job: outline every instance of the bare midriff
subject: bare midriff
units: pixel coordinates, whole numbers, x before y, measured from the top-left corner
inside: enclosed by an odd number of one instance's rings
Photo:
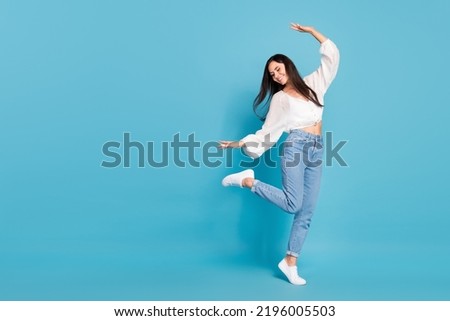
[[[315,124],[315,125],[303,128],[301,128],[301,130],[315,135],[321,135],[322,127],[322,121],[319,122]]]

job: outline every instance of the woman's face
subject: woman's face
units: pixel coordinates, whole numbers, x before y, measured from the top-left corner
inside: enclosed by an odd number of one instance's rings
[[[285,69],[285,64],[274,61],[271,61],[268,66],[268,71],[273,80],[274,81],[282,85],[286,85],[289,79]]]

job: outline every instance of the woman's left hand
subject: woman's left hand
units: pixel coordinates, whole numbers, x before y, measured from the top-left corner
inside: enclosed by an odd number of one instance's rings
[[[308,33],[315,37],[320,43],[322,43],[327,40],[327,38],[313,27],[309,26],[305,26],[295,23],[291,23],[291,29],[301,32]]]
[[[295,30],[296,31],[302,32],[311,33],[314,31],[314,28],[310,26],[303,26],[299,24],[295,23],[291,23],[291,29]]]

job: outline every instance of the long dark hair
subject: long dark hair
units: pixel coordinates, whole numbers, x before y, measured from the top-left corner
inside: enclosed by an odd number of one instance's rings
[[[265,120],[268,111],[267,106],[273,95],[284,88],[284,86],[274,81],[268,70],[269,64],[273,61],[284,64],[286,72],[290,81],[296,90],[307,99],[313,102],[318,106],[324,107],[319,101],[315,92],[305,83],[291,59],[282,54],[275,54],[267,60],[264,70],[260,90],[253,103],[253,109],[255,113],[261,120]],[[265,110],[261,116],[258,112],[259,107],[266,98],[268,98],[262,106]]]

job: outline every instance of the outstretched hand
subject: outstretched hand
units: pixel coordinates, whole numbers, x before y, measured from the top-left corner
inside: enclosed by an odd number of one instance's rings
[[[219,141],[219,143],[218,147],[221,149],[231,148],[233,147],[232,145],[233,141]]]
[[[314,31],[314,28],[310,26],[303,26],[299,24],[295,23],[291,23],[291,29],[295,30],[296,31],[310,33]]]
[[[220,140],[219,143],[218,148],[222,149],[231,148],[238,148],[242,147],[243,143],[239,141],[224,141]]]

